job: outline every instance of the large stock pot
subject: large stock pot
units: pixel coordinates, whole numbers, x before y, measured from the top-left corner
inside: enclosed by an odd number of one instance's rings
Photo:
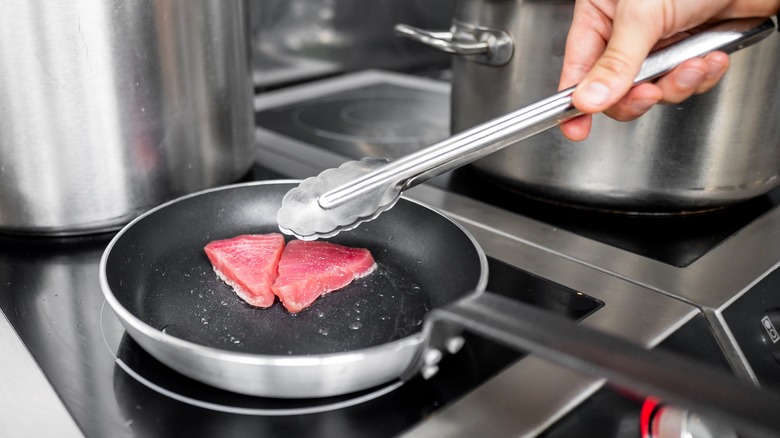
[[[476,162],[472,166],[524,193],[565,203],[625,212],[674,213],[706,210],[732,204],[764,194],[780,184],[780,88],[777,65],[780,60],[780,37],[774,34],[761,43],[732,55],[732,66],[725,79],[712,92],[694,97],[679,105],[657,106],[642,118],[630,123],[616,122],[602,115],[595,116],[592,134],[586,141],[578,143],[567,141],[556,128],[504,149]],[[434,46],[457,54],[453,61],[452,130],[458,132],[550,95],[557,90],[566,36],[573,11],[573,0],[458,0],[451,32],[428,33],[424,38]]]
[[[249,61],[248,14],[244,0],[122,0],[118,1],[10,0],[0,15],[0,62],[4,67],[0,79],[0,231],[42,234],[74,234],[117,228],[141,212],[168,199],[190,192],[239,179],[251,163],[253,126],[251,69]]]

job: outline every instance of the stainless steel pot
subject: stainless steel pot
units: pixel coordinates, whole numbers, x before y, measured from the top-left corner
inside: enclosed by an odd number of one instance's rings
[[[10,0],[0,17],[0,100],[0,230],[13,232],[51,234],[85,233],[117,228],[150,207],[185,193],[237,180],[247,170],[252,161],[253,114],[247,7],[243,0],[128,0],[105,2],[58,0]]]
[[[780,60],[780,39],[776,34],[760,44],[732,55],[732,67],[724,80],[712,92],[692,98],[680,105],[657,106],[643,117],[631,123],[616,122],[602,115],[595,116],[593,132],[586,141],[578,143],[567,141],[557,129],[550,130],[475,162],[472,167],[527,194],[566,203],[627,212],[672,213],[712,209],[749,199],[765,193],[780,184],[780,94],[778,64]],[[557,88],[568,27],[573,13],[573,0],[458,0],[451,32],[419,33],[417,38],[459,55],[453,60],[452,130],[458,132],[552,94]]]

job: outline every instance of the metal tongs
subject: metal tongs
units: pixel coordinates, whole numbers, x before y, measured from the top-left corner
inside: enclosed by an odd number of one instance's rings
[[[469,163],[559,124],[581,114],[572,104],[571,96],[575,87],[571,87],[547,98],[467,130],[419,151],[391,162],[387,159],[371,157],[344,163],[339,168],[326,170],[315,177],[308,178],[286,194],[277,215],[278,226],[282,232],[304,240],[331,237],[342,231],[353,229],[363,222],[371,220],[394,205],[404,191],[429,179]],[[774,31],[775,25],[771,19],[749,18],[722,22],[672,45],[652,53],[644,63],[633,84],[650,81],[668,72],[686,60],[715,51],[734,52],[764,39]]]

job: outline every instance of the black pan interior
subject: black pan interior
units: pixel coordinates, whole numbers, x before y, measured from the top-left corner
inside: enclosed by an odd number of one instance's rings
[[[244,303],[215,274],[202,248],[209,242],[242,234],[278,232],[275,217],[284,194],[295,185],[289,182],[240,185],[203,193],[176,201],[145,216],[124,230],[108,253],[106,261],[106,277],[112,293],[125,308],[145,323],[174,336],[219,349],[267,355],[308,355],[346,352],[387,343],[420,332],[427,311],[473,293],[484,276],[481,252],[461,229],[438,213],[412,202],[403,200],[377,219],[328,240],[337,243],[369,249],[379,265],[376,271],[339,291],[323,296],[310,307],[297,314],[288,313],[278,301],[269,309],[254,308]]]

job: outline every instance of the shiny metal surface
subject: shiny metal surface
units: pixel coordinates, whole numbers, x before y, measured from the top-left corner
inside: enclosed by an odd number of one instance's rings
[[[505,32],[499,29],[468,25],[455,21],[450,31],[446,32],[438,32],[422,29],[404,24],[399,24],[395,26],[396,34],[427,45],[443,52],[472,57],[477,62],[498,66],[505,64],[511,59],[514,47],[511,37]]]
[[[590,267],[682,301],[698,308],[707,321],[734,373],[743,379],[758,382],[751,366],[731,333],[731,329],[722,316],[723,311],[756,283],[780,266],[780,253],[775,239],[780,228],[780,209],[774,208],[688,266],[681,268],[577,235],[566,230],[547,226],[532,220],[510,220],[508,216],[501,218],[494,212],[481,209],[479,205],[463,198],[458,202],[443,204],[438,196],[431,197],[417,198],[438,207],[457,219],[466,215],[476,226],[501,230],[511,236],[521,235],[530,244]],[[479,234],[467,226],[479,239]]]
[[[206,384],[237,393],[265,397],[288,398],[329,397],[380,386],[403,374],[414,362],[417,351],[421,348],[422,340],[419,336],[410,337],[376,348],[338,354],[302,357],[265,356],[221,351],[177,338],[148,326],[141,321],[123,312],[109,299],[111,305],[132,338],[156,359],[183,374]]]
[[[363,159],[345,162],[338,167],[325,170],[314,177],[307,178],[285,195],[276,216],[280,231],[303,240],[313,240],[330,237],[357,227],[363,222],[373,220],[383,212],[393,207],[400,198],[400,193],[394,185],[390,184],[379,186],[373,190],[363,193],[363,197],[356,202],[323,207],[322,200],[334,189],[338,189],[360,179],[376,170],[382,168],[389,163],[385,158],[367,157]]]
[[[708,417],[703,417],[695,413],[672,406],[663,406],[653,419],[651,426],[655,435],[660,438],[696,437],[705,438],[736,438],[739,436],[728,423],[723,423],[716,418]]]
[[[51,237],[43,239],[24,236],[13,238],[3,235],[0,247],[0,306],[26,348],[29,362],[22,353],[5,357],[0,366],[3,375],[37,374],[43,385],[30,380],[8,381],[15,388],[10,392],[0,392],[0,404],[18,404],[7,423],[11,428],[27,426],[31,433],[10,436],[47,436],[46,431],[54,430],[53,436],[78,436],[79,431],[86,436],[128,436],[115,431],[129,429],[129,423],[119,415],[119,408],[112,398],[114,365],[104,340],[103,328],[98,320],[103,299],[99,291],[97,263],[108,240],[106,235],[61,238]],[[118,322],[104,326],[106,331],[122,330]],[[8,335],[4,327],[0,327],[1,337]]]
[[[382,0],[370,2],[359,0],[250,0],[255,78],[255,85],[261,89],[274,88],[308,79],[370,68],[376,68],[405,71],[450,63],[448,56],[396,37],[393,30],[394,23],[402,21],[422,26],[446,26],[454,8],[452,0],[429,0],[422,2],[411,0]]]
[[[402,192],[427,180],[494,153],[506,147],[544,131],[580,114],[571,103],[574,86],[563,91],[497,118],[478,125],[418,151],[389,162],[370,157],[340,165],[305,180],[285,197],[278,218],[282,232],[308,239],[333,236],[339,232],[353,229],[362,222],[371,220],[392,207]],[[742,49],[762,40],[776,30],[773,20],[760,18],[724,22],[651,54],[645,61],[633,83],[638,84],[658,77],[687,60],[717,50],[722,50],[728,53]]]
[[[427,308],[411,297],[425,297],[433,308],[483,292],[487,283],[487,257],[474,239],[458,223],[413,201],[403,201],[383,225],[361,229],[353,243],[370,248],[385,279],[366,283],[369,300],[356,310],[367,330],[348,329],[339,333],[335,327],[345,327],[343,309],[334,301],[315,312],[292,315],[276,307],[282,315],[261,315],[241,301],[193,299],[192,290],[211,290],[204,278],[214,279],[212,266],[204,259],[194,259],[194,254],[202,256],[203,245],[217,235],[234,235],[242,230],[273,227],[282,196],[295,186],[296,181],[275,181],[243,183],[205,190],[170,201],[139,216],[116,234],[102,255],[99,273],[100,285],[107,302],[135,341],[159,361],[196,380],[241,394],[281,398],[306,398],[339,396],[376,387],[409,375],[414,376],[420,367],[416,362],[426,341],[420,330]],[[182,252],[193,258],[178,266],[168,262],[163,269],[143,263],[144,259],[164,259]],[[180,217],[199,215],[200,220],[189,229],[187,237],[167,238],[178,229]],[[399,237],[398,225],[423,217],[426,225]],[[202,308],[203,319],[227,321],[223,332],[192,316]],[[413,275],[416,280],[411,296],[404,294],[403,279]],[[158,288],[178,300],[166,304],[155,299]],[[410,259],[430,267],[423,273],[413,271],[416,266],[404,266]],[[445,265],[441,259],[456,248],[460,252]],[[180,278],[171,284],[156,283],[153,278]],[[427,254],[409,247],[409,243],[426,246]],[[177,309],[158,316],[159,308],[170,308],[172,303]],[[180,327],[179,334],[165,329],[174,323]],[[251,325],[261,316],[267,323]],[[406,270],[394,277],[395,267]],[[382,295],[388,296],[387,302],[380,305]],[[419,310],[418,316],[404,319]],[[190,282],[181,277],[197,279]],[[448,285],[433,283],[440,280]]]
[[[282,437],[299,435],[331,436],[349,426],[347,410],[284,419],[213,411],[209,403],[191,404],[173,394],[145,386],[126,373],[121,366],[124,328],[104,304],[97,277],[99,256],[110,238],[88,240],[88,244],[49,245],[48,239],[22,239],[18,250],[9,250],[6,236],[0,246],[0,304],[86,436],[165,436],[176,433],[207,437],[224,432]],[[440,210],[467,227],[490,257],[601,300],[606,305],[580,322],[646,346],[657,345],[703,312],[692,299],[706,299],[708,304],[724,306],[775,267],[780,259],[779,210],[774,208],[689,265],[677,267],[587,238],[582,235],[425,184],[412,189],[408,195]],[[454,402],[424,410],[426,415],[404,426],[404,437],[499,436],[537,436],[553,429],[556,423],[602,387],[604,382],[530,356],[516,362]],[[351,158],[263,129],[257,129],[258,159],[290,178],[303,178]],[[352,430],[358,437],[384,432],[376,427],[394,415],[398,407],[385,405],[378,414],[371,409],[378,406],[367,404],[355,408],[358,418],[368,418]],[[327,80],[320,87],[314,86],[257,98],[258,107],[273,100],[274,105],[291,104],[295,99],[325,95],[333,89]],[[0,403],[14,403],[27,389],[0,393]],[[442,84],[407,79],[402,81],[427,86],[439,93]],[[695,291],[689,299],[670,296],[688,290]],[[15,425],[36,417],[19,416],[12,419]],[[348,84],[354,78],[346,77],[335,84]],[[413,392],[413,397],[421,398],[427,394]],[[7,328],[0,324],[3,339]]]
[[[582,236],[557,226],[551,225],[425,184],[410,190],[406,195],[439,209],[465,226],[492,257],[605,301],[607,306],[585,319],[582,324],[632,339],[641,338],[648,345],[655,345],[697,315],[704,315],[734,373],[741,378],[755,381],[749,365],[721,315],[723,309],[778,266],[780,254],[777,230],[780,226],[780,209],[774,208],[751,222],[691,263],[680,267]],[[520,361],[458,401],[437,412],[426,421],[416,425],[403,435],[408,437],[453,436],[536,436],[596,391],[603,383],[531,356]],[[265,162],[292,177],[302,178],[355,157],[340,155],[268,129],[258,129],[259,155]],[[256,98],[256,106],[264,108],[328,96],[330,84],[325,82]],[[437,84],[426,84],[432,93],[441,92]],[[374,74],[373,80],[382,80],[382,74]],[[346,83],[346,78],[333,85]],[[389,74],[388,81],[396,79]]]
[[[0,166],[0,228],[16,233],[71,234],[117,228],[143,211],[166,200],[191,191],[236,180],[248,170],[252,158],[251,135],[253,123],[251,107],[252,86],[249,60],[247,12],[243,1],[142,1],[109,2],[69,1],[11,1],[0,19],[0,58],[6,67],[0,77]]]
[[[407,75],[374,70],[368,70],[326,80],[330,88],[328,98],[315,104],[292,106],[276,101],[279,93],[265,92],[257,103],[257,123],[259,128],[268,131],[283,131],[288,135],[317,145],[322,149],[357,159],[368,156],[380,156],[390,159],[399,158],[443,139],[449,136],[449,84],[433,79],[413,78]],[[308,83],[284,89],[282,97],[292,93],[297,94],[308,88]],[[316,88],[319,81],[310,83]],[[383,77],[382,82],[376,81],[377,77]]]
[[[608,303],[606,307],[585,319],[582,323],[634,341],[649,347],[656,345],[697,314],[695,308],[679,301],[668,299],[640,286],[572,261],[527,242],[523,236],[535,233],[534,224],[553,234],[559,230],[426,185],[421,185],[411,190],[407,195],[443,211],[466,227],[490,256]],[[433,415],[426,421],[416,425],[403,435],[408,437],[483,436],[535,436],[542,432],[601,387],[605,381],[577,373],[532,356],[517,362],[458,401]],[[296,157],[306,156],[315,149],[308,150],[303,146],[259,131],[262,158],[276,168],[286,169],[293,177],[302,177],[344,159],[332,154],[315,153],[305,160]],[[484,215],[493,217],[492,225],[484,227],[469,218]],[[270,150],[270,142],[281,151]]]
[[[776,108],[780,93],[777,87],[780,37],[775,34],[762,43],[732,56],[732,66],[725,78],[714,90],[677,105],[657,106],[644,117],[629,123],[616,122],[603,116],[594,118],[594,129],[586,141],[578,143],[568,141],[556,130],[551,130],[474,163],[475,168],[526,193],[566,203],[632,212],[669,213],[716,208],[763,194],[780,184],[780,149],[776,146],[780,133],[780,112]],[[547,1],[463,0],[458,2],[455,19],[462,22],[506,30],[516,43],[513,59],[503,67],[491,67],[459,56],[453,59],[452,132],[458,132],[509,112],[552,93],[557,89],[567,29],[571,18],[573,2],[565,0]]]
[[[776,415],[780,402],[780,392],[761,389],[748,382],[738,380],[726,370],[716,368],[706,362],[694,361],[667,352],[648,350],[615,336],[609,336],[566,319],[551,315],[547,312],[503,296],[487,293],[432,311],[425,327],[433,333],[446,323],[453,323],[491,338],[581,372],[604,378],[619,388],[628,388],[637,395],[659,399],[671,404],[686,406],[693,411],[724,420],[725,424],[732,424],[752,436],[770,436],[780,430],[780,418]]]
[[[54,251],[46,245],[32,257],[8,259],[0,273],[3,296],[14,304],[14,318],[35,348],[37,359],[48,364],[47,373],[88,436],[134,436],[151,424],[161,430],[180,430],[182,418],[167,410],[160,411],[160,400],[138,397],[144,393],[127,383],[129,378],[121,368],[123,328],[107,307],[101,322],[101,306],[104,302],[98,286],[98,260],[107,238],[84,245],[65,245]],[[556,233],[554,228],[523,219],[436,189],[421,186],[413,190],[415,195],[466,215],[457,220],[469,228],[491,256],[605,301],[608,305],[587,318],[583,323],[649,345],[655,344],[697,313],[693,308],[676,300],[666,298],[635,284],[572,261],[528,243],[522,234]],[[407,432],[408,436],[474,436],[483,433],[498,435],[539,434],[599,388],[604,382],[568,370],[534,357],[526,357],[450,406],[443,407]],[[269,436],[283,436],[283,429],[273,429],[271,418],[219,414],[215,420],[222,430],[265,430]],[[507,225],[519,222],[514,238],[499,229],[476,226],[467,219],[469,211],[495,215]],[[175,401],[170,403],[180,412],[200,418],[214,418],[206,403],[197,408]],[[303,417],[317,427],[337,427],[319,418]],[[310,173],[317,164],[297,159]],[[166,399],[171,394],[156,397]]]
[[[0,363],[0,394],[11,395],[13,397],[0,397],[0,430],[6,436],[57,436],[65,438],[83,437],[78,427],[47,380],[42,371],[13,329],[4,314],[0,310],[0,355],[3,359]]]

